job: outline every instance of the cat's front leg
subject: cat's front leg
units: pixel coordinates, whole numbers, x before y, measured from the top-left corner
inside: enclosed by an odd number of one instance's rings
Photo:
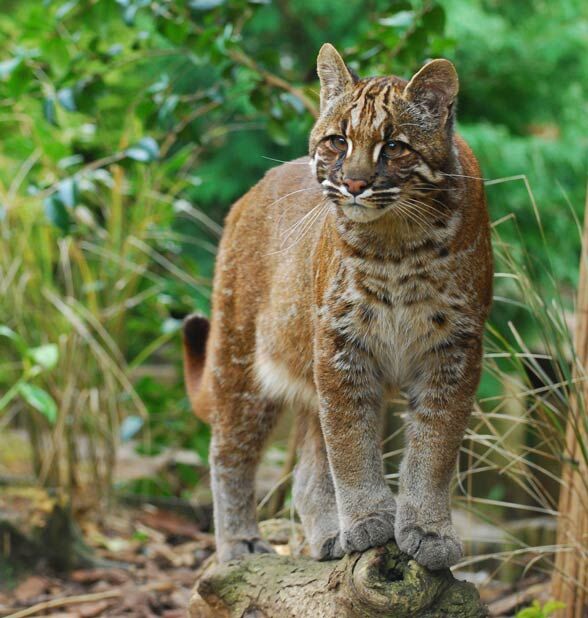
[[[474,395],[480,376],[481,343],[477,337],[471,337],[465,343],[446,345],[423,367],[409,390],[411,408],[406,428],[407,440],[405,455],[400,468],[400,486],[395,531],[395,537],[400,549],[412,556],[421,564],[431,569],[446,568],[456,563],[462,557],[462,545],[451,521],[450,498],[450,484],[460,446],[473,405]]]
[[[320,420],[333,479],[339,518],[341,548],[347,553],[366,550],[370,547],[383,545],[394,536],[395,500],[385,481],[380,443],[380,416],[383,405],[380,377],[371,356],[358,339],[330,327],[321,330],[315,344],[315,377],[320,403]]]

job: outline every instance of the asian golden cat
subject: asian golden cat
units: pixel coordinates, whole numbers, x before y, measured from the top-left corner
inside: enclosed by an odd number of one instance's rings
[[[401,549],[432,570],[452,565],[461,557],[461,545],[450,519],[450,481],[479,380],[482,355],[482,335],[492,296],[492,262],[488,213],[478,163],[468,146],[454,131],[458,77],[448,60],[430,61],[408,82],[397,77],[356,78],[331,44],[320,49],[317,69],[321,84],[320,115],[310,135],[309,156],[274,168],[233,206],[227,218],[217,260],[211,322],[193,315],[185,323],[186,383],[195,412],[213,425],[210,458],[218,556],[221,561],[272,549],[260,539],[255,513],[254,475],[264,444],[283,406],[293,406],[301,417],[298,461],[292,496],[314,557],[327,560],[382,544],[394,537]],[[380,418],[391,395],[400,390],[408,400],[405,454],[401,465],[399,493],[395,499],[384,477],[380,440]]]

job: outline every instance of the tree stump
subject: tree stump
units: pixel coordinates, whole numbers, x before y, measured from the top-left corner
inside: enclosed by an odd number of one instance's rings
[[[338,561],[318,562],[304,556],[298,557],[270,554],[259,555],[219,565],[213,558],[202,567],[195,585],[189,607],[191,618],[437,618],[480,618],[488,615],[476,589],[472,584],[456,580],[449,569],[433,572],[422,567],[400,551],[393,541],[385,546],[346,556]]]

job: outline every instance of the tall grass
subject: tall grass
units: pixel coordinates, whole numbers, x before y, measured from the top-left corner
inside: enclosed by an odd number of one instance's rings
[[[10,423],[24,427],[29,438],[35,478],[43,485],[61,488],[73,499],[82,491],[98,499],[107,497],[113,485],[113,473],[122,420],[130,415],[146,420],[147,411],[133,384],[133,370],[157,353],[174,337],[178,323],[170,319],[168,291],[172,284],[186,291],[198,290],[205,294],[209,283],[182,270],[173,252],[178,250],[180,237],[170,228],[175,215],[176,194],[162,188],[162,172],[130,162],[119,163],[108,160],[104,167],[92,165],[80,169],[72,176],[78,188],[65,212],[71,220],[66,234],[46,216],[53,195],[63,189],[64,182],[35,195],[27,195],[27,161],[12,187],[0,187],[5,214],[0,222],[0,383],[6,390],[0,397],[0,431]]]
[[[539,208],[525,176],[486,183],[522,182],[528,192],[530,209],[542,244],[542,251],[530,250],[526,241],[528,229],[520,230],[514,215],[494,223],[495,279],[494,307],[486,335],[484,374],[479,400],[463,446],[457,478],[457,494],[459,503],[482,519],[493,523],[505,530],[504,546],[499,553],[469,557],[462,566],[473,566],[493,557],[495,570],[489,573],[520,574],[532,568],[545,572],[553,570],[557,552],[582,551],[582,539],[565,546],[556,544],[553,521],[558,515],[558,497],[562,481],[561,466],[571,464],[566,435],[568,423],[579,429],[576,433],[584,463],[588,460],[588,446],[579,427],[586,427],[582,385],[586,372],[573,346],[574,294],[556,279],[550,258],[555,240],[543,224]],[[535,530],[531,532],[520,526],[513,526],[512,521],[524,518],[535,518]],[[571,207],[566,215],[581,238],[581,228]],[[506,242],[504,236],[518,240]],[[519,324],[527,325],[523,332]],[[505,225],[511,228],[504,234]]]

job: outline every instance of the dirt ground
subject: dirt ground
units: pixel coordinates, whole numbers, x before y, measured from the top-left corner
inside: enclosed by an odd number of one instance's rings
[[[65,578],[47,571],[28,575],[18,581],[0,583],[0,617],[51,616],[62,618],[127,617],[140,618],[177,618],[186,616],[185,610],[197,568],[214,550],[213,536],[200,531],[198,526],[185,517],[147,505],[137,509],[120,509],[100,522],[90,522],[83,524],[84,539],[98,557],[109,562],[106,566],[74,570]]]
[[[41,565],[34,571],[0,582],[0,618],[25,618],[29,616],[49,616],[64,618],[122,617],[143,618],[184,618],[198,567],[215,551],[213,535],[202,530],[207,524],[197,524],[198,519],[166,508],[143,504],[134,507],[120,506],[103,515],[88,513],[80,520],[83,539],[101,564],[90,568],[79,568],[62,576]],[[535,574],[510,583],[501,582],[489,577],[486,571],[457,574],[458,578],[466,578],[478,585],[482,599],[488,604],[490,616],[507,618],[535,600],[546,601],[549,597],[548,577]],[[53,500],[43,500],[44,493],[34,490],[0,493],[0,518],[17,517],[17,527],[21,529],[38,526],[55,505]],[[0,551],[6,552],[7,546],[0,537]]]

